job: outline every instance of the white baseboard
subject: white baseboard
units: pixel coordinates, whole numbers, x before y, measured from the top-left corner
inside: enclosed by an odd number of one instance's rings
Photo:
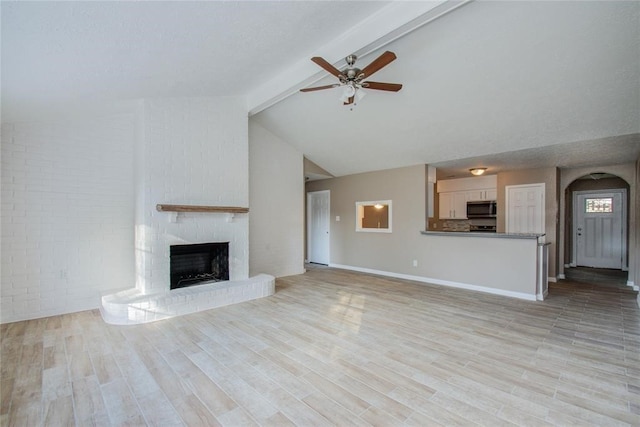
[[[640,291],[640,287],[636,285],[635,285],[634,281],[627,281],[627,286],[631,287],[636,291]]]
[[[556,283],[557,282],[557,278],[555,277],[549,277],[547,278],[548,282]]]
[[[562,280],[566,279],[566,277],[564,273],[561,273],[557,275],[557,279]]]
[[[548,290],[542,293],[542,295],[537,296],[537,300],[539,301],[543,301],[548,295]]]
[[[487,293],[515,298],[532,301],[537,301],[536,294],[529,294],[475,285],[450,281],[419,276],[384,271],[366,268],[330,263],[329,267],[342,269],[366,273],[395,278],[431,284],[470,290]]]

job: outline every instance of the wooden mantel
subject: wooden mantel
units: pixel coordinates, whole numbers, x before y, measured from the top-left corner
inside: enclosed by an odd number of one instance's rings
[[[249,207],[240,207],[218,206],[210,206],[188,205],[159,204],[158,204],[156,206],[157,211],[162,212],[198,212],[221,213],[249,213]]]

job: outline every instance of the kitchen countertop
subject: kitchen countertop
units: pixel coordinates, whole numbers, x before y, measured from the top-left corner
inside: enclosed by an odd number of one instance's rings
[[[545,235],[544,233],[498,233],[488,232],[448,231],[421,231],[421,234],[425,235],[440,236],[470,237],[504,238],[515,239],[537,239]]]

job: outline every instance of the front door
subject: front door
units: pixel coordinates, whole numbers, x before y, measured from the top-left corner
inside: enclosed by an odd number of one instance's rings
[[[581,266],[601,268],[622,269],[626,255],[626,240],[624,236],[626,229],[626,189],[593,192],[574,192],[574,244],[576,265]]]
[[[330,194],[329,190],[307,193],[307,254],[308,262],[329,265],[329,212]]]

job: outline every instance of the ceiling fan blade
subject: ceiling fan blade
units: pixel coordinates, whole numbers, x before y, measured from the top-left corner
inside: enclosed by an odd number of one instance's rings
[[[368,81],[362,83],[362,87],[366,89],[371,89],[396,92],[400,90],[403,86],[402,84],[376,82]]]
[[[300,89],[301,92],[308,92],[320,90],[335,88],[340,86],[340,84],[333,84],[331,85],[327,85],[323,86],[315,87]]]
[[[340,71],[327,61],[321,57],[312,57],[311,60],[331,74],[339,78],[343,75]]]
[[[396,55],[393,52],[387,51],[382,54],[376,59],[362,70],[362,74],[364,75],[364,78],[371,76],[373,74],[396,59]]]
[[[354,96],[350,96],[352,97],[349,97],[347,101],[342,104],[344,105],[349,105],[354,103],[355,96],[354,98]]]

